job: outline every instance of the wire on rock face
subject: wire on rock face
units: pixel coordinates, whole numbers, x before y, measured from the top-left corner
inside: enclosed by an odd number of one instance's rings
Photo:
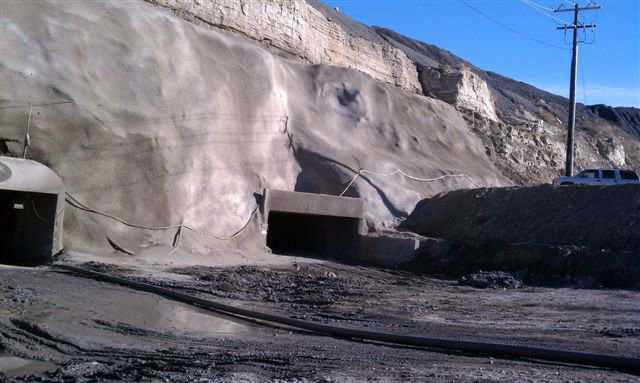
[[[81,202],[70,193],[66,192],[66,201],[72,206],[78,209],[86,212],[108,218],[129,227],[140,229],[155,231],[169,230],[170,229],[179,228],[183,225],[154,226],[150,226],[135,224],[129,222],[121,218],[89,207],[85,204]]]
[[[239,236],[248,227],[256,213],[258,212],[260,206],[256,206],[253,210],[244,224],[229,237],[221,237],[210,233],[202,232],[190,227],[182,225],[184,228],[201,235],[207,237],[211,237],[215,239],[223,241],[227,241],[232,240]]]
[[[230,236],[226,237],[219,236],[214,234],[200,231],[183,223],[163,226],[151,226],[135,224],[117,216],[92,208],[80,201],[70,193],[66,191],[66,202],[72,206],[85,212],[107,218],[129,227],[137,229],[155,231],[162,231],[174,229],[178,230],[174,239],[174,247],[176,246],[182,233],[182,228],[198,234],[204,237],[210,237],[222,241],[229,241],[236,238],[245,231],[259,210],[259,206],[256,206],[252,211],[244,224]],[[385,177],[400,175],[416,182],[433,182],[449,178],[467,178],[473,186],[478,186],[469,175],[463,174],[447,174],[433,178],[427,178],[417,177],[406,173],[400,169],[387,173],[377,172],[365,169],[360,169],[350,181],[346,187],[338,196],[343,196],[363,174],[367,174]]]
[[[375,172],[370,170],[364,169],[360,169],[350,181],[343,191],[338,196],[343,196],[353,185],[358,178],[364,174],[369,174],[383,177],[387,177],[399,174],[405,177],[414,181],[421,182],[433,182],[441,180],[447,178],[467,178],[475,188],[478,186],[469,175],[463,174],[446,174],[438,177],[432,178],[423,178],[410,175],[399,169],[393,171],[388,173]]]
[[[255,207],[244,224],[229,237],[224,237],[200,231],[187,225],[183,224],[160,226],[150,226],[131,223],[117,216],[103,212],[99,210],[91,208],[66,191],[66,202],[72,206],[82,211],[104,217],[115,221],[126,226],[137,229],[155,231],[162,231],[176,229],[180,232],[185,229],[206,237],[211,237],[215,239],[225,241],[232,240],[239,236],[249,225],[259,208],[258,206]],[[174,237],[174,245],[177,242]]]

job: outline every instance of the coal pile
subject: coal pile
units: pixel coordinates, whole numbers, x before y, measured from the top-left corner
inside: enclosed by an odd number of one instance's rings
[[[487,288],[498,289],[496,288],[515,289],[520,288],[524,285],[521,281],[509,273],[498,271],[481,271],[464,276],[459,279],[458,284],[478,288]]]

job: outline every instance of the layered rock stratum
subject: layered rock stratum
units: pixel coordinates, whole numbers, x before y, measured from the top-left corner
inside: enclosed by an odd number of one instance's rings
[[[139,0],[86,2],[45,0],[12,3],[3,13],[0,72],[0,151],[6,155],[19,155],[28,125],[31,139],[30,157],[51,166],[64,180],[70,194],[94,208],[156,230],[136,229],[70,208],[67,212],[67,247],[90,251],[105,248],[107,236],[137,251],[171,242],[179,225],[190,226],[191,246],[201,253],[230,242],[225,240],[252,217],[248,228],[232,244],[261,245],[261,217],[253,212],[264,188],[339,194],[361,168],[378,173],[361,176],[345,194],[365,198],[367,223],[371,230],[393,227],[408,215],[422,198],[461,188],[547,182],[562,169],[567,100],[476,67],[443,50],[388,31],[359,24],[339,12],[312,0]],[[578,124],[578,166],[638,166],[640,162],[636,109],[612,109],[579,107]],[[455,175],[427,183],[398,175],[397,170],[424,179]]]

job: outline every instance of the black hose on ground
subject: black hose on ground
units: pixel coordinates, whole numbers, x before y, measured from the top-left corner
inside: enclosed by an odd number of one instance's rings
[[[72,266],[62,265],[55,265],[55,267],[85,276],[94,279],[122,285],[134,289],[157,294],[170,299],[220,313],[225,313],[284,325],[342,338],[353,338],[402,345],[460,351],[498,356],[506,356],[608,368],[622,370],[636,373],[640,373],[640,358],[627,357],[533,347],[491,343],[402,335],[380,332],[352,329],[319,324],[240,308],[191,296],[186,294],[148,284]]]

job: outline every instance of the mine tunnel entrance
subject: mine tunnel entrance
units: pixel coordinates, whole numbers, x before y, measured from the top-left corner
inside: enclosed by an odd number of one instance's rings
[[[51,258],[56,214],[57,195],[52,194],[4,190],[0,190],[0,263],[24,265],[36,265],[47,261]]]
[[[301,255],[319,256],[335,258],[342,258],[352,253],[359,234],[359,220],[354,218],[313,215],[279,212],[270,212],[268,220],[267,245],[277,254]]]
[[[332,258],[345,258],[353,254],[356,250],[359,239],[363,213],[363,201],[358,198],[343,197],[319,194],[273,190],[266,190],[265,210],[268,217],[267,221],[268,225],[266,243],[275,254],[297,255]]]

